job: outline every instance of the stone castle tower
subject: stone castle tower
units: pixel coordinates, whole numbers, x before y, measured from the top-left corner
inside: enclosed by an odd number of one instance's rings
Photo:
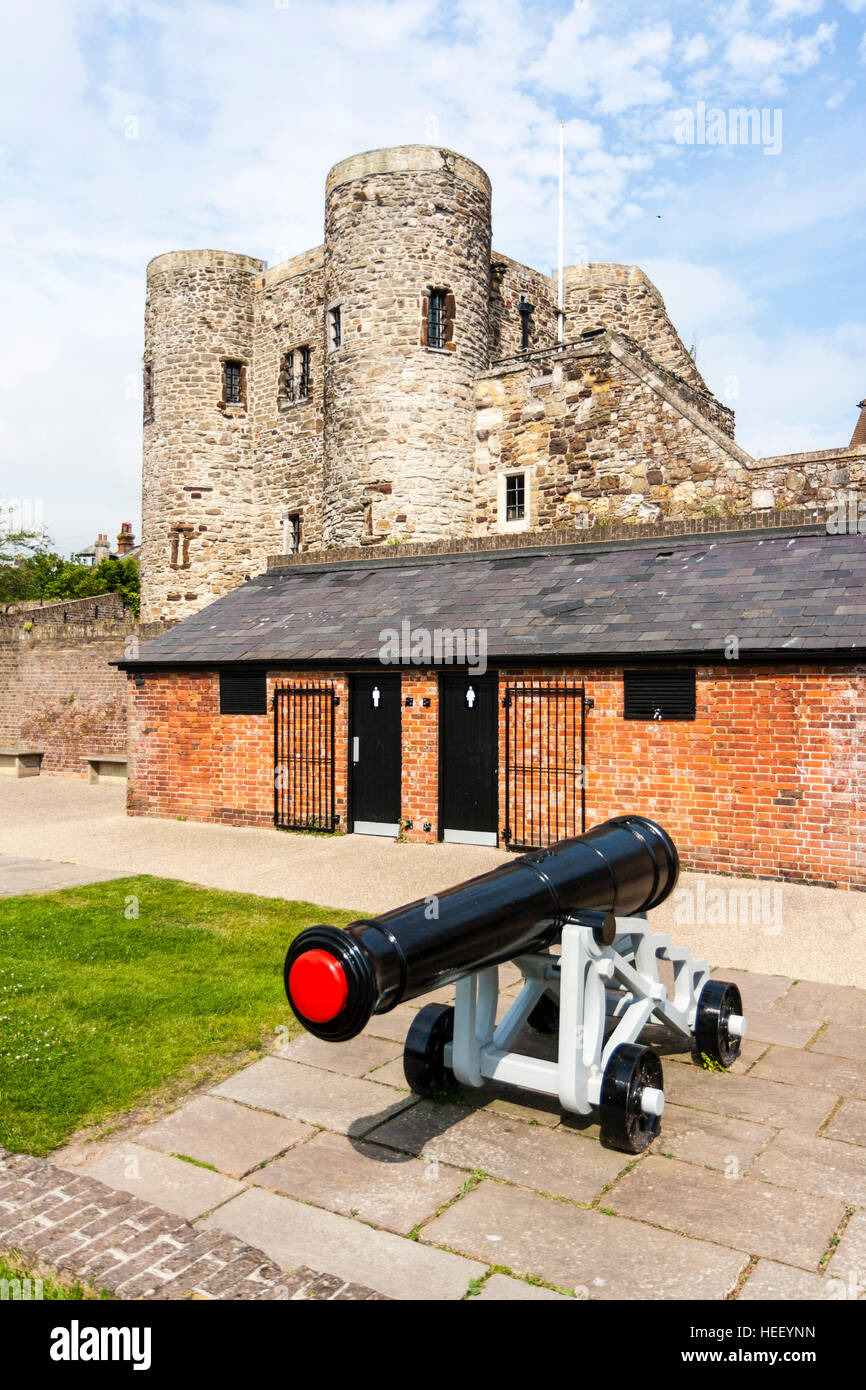
[[[144,619],[182,618],[264,568],[269,554],[569,525],[606,515],[637,520],[683,514],[728,491],[736,506],[750,505],[749,457],[733,443],[733,414],[713,399],[666,313],[660,294],[637,267],[593,264],[567,268],[563,344],[557,344],[556,288],[551,278],[491,250],[491,184],[481,167],[448,149],[411,145],[359,154],[336,165],[326,179],[325,244],[271,268],[250,256],[207,249],[158,255],[148,266],[145,328],[142,565]]]

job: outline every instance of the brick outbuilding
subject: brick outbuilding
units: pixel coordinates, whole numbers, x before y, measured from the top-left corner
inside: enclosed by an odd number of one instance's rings
[[[517,848],[545,845],[622,811],[649,814],[671,831],[689,868],[866,888],[866,814],[863,797],[866,756],[866,577],[863,536],[765,515],[754,529],[726,531],[724,521],[654,528],[627,539],[532,537],[444,543],[408,554],[297,555],[282,561],[146,645],[126,663],[131,693],[129,811],[134,814],[492,844]]]

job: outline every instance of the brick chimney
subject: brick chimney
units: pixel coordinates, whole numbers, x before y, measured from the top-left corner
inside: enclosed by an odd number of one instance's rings
[[[859,401],[859,407],[860,413],[858,419],[849,447],[853,448],[866,446],[866,399]]]
[[[94,565],[98,565],[103,560],[109,557],[110,551],[107,534],[100,533],[97,538],[94,544]]]
[[[123,522],[120,531],[117,536],[117,554],[119,558],[122,558],[130,552],[135,546],[135,537],[132,528],[132,523],[128,522]]]

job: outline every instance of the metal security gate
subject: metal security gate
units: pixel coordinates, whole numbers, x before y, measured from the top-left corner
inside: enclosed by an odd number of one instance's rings
[[[580,834],[586,827],[585,756],[585,712],[587,707],[584,686],[567,680],[559,683],[541,681],[508,685],[502,702],[505,710],[505,825],[502,838],[511,849],[545,848],[559,840]]]
[[[332,831],[335,825],[335,708],[338,701],[331,684],[278,686],[274,696],[274,823],[278,828]]]

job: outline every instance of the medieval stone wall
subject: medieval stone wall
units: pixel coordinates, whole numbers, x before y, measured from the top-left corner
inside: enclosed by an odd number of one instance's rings
[[[556,289],[551,278],[494,251],[491,263],[489,326],[490,343],[489,352],[491,363],[501,358],[512,358],[522,351],[521,315],[519,306],[521,294],[535,307],[529,318],[529,351],[533,351],[557,341]]]
[[[294,513],[300,516],[301,550],[322,545],[324,398],[324,308],[323,247],[266,271],[257,281],[254,351],[250,401],[253,425],[254,480],[253,484],[254,514],[252,548],[253,573],[261,572],[275,543],[281,549],[285,541],[284,518]],[[309,350],[309,377],[305,399],[300,388],[301,349]],[[292,353],[292,378],[290,382],[287,354]]]
[[[407,146],[356,157],[337,165],[329,174],[326,205],[325,312],[340,309],[342,344],[328,351],[325,369],[325,539],[328,544],[380,543],[392,536],[425,540],[472,525],[472,432],[474,376],[487,366],[490,247],[490,184],[482,169],[452,152],[421,146]],[[441,348],[427,343],[427,310],[430,292],[438,289],[445,293],[445,335]]]
[[[660,292],[637,266],[602,263],[591,263],[565,267],[564,284],[566,324],[565,339],[575,338],[584,330],[599,326],[624,334],[636,340],[654,361],[678,374],[689,384],[703,391],[707,389],[702,377],[668,317]]]

